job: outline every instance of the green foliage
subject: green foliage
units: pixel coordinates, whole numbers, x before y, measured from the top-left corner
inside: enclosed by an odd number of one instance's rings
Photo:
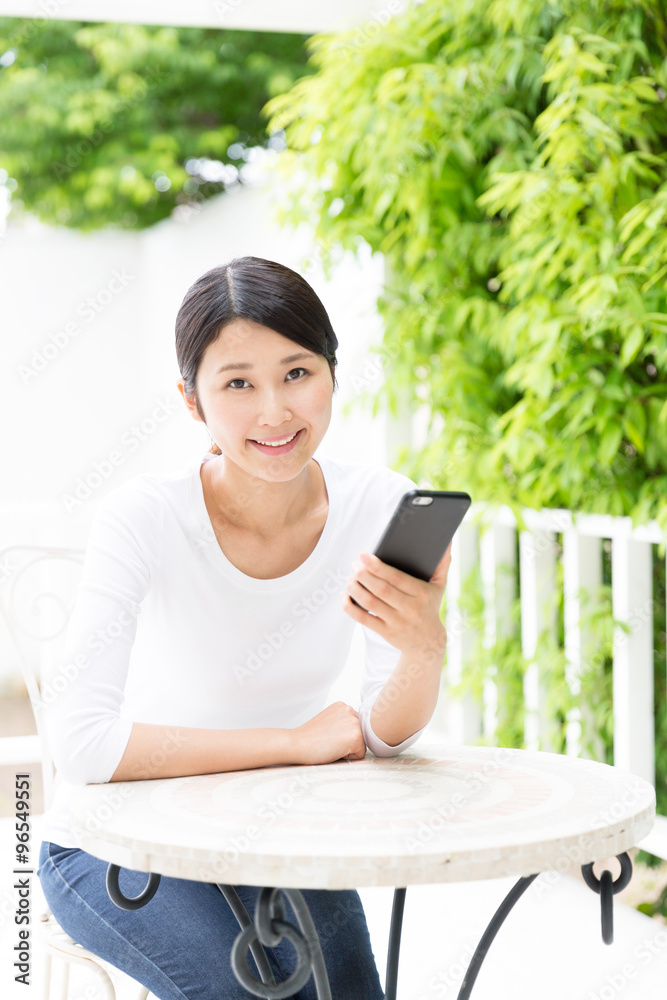
[[[667,15],[663,0],[432,0],[391,21],[372,37],[319,35],[309,41],[313,73],[267,105],[271,129],[286,129],[285,170],[305,173],[285,208],[285,219],[313,221],[326,256],[336,244],[355,249],[362,240],[385,255],[389,280],[380,304],[385,323],[385,383],[366,397],[374,407],[426,406],[431,421],[424,445],[402,455],[400,471],[440,488],[467,489],[475,499],[507,503],[514,508],[556,506],[667,522]]]
[[[546,695],[545,714],[550,724],[548,732],[544,734],[546,744],[555,752],[564,753],[566,749],[566,729],[574,710],[584,706],[581,719],[581,748],[586,756],[608,763],[613,763],[612,655],[614,623],[611,611],[611,593],[609,585],[603,585],[596,594],[582,593],[580,598],[584,607],[581,620],[582,628],[590,637],[577,689],[569,680],[564,648],[562,579],[554,592],[557,627],[554,632],[545,631],[539,636],[534,658],[539,665],[539,676]],[[479,566],[475,568],[464,583],[458,607],[468,628],[472,628],[475,639],[461,681],[449,688],[450,694],[459,698],[468,692],[481,707],[485,681],[492,680],[497,688],[497,723],[493,736],[494,745],[520,747],[524,745],[524,678],[530,662],[523,653],[520,633],[521,621],[520,597],[512,602],[509,621],[503,623],[503,634],[488,642],[484,628],[484,600]]]
[[[0,18],[0,54],[6,53],[0,69],[0,164],[16,184],[16,198],[44,221],[89,230],[109,225],[143,229],[168,216],[177,205],[199,202],[222,191],[233,179],[243,149],[270,141],[260,111],[267,99],[290,87],[299,76],[307,72],[303,35],[113,24],[88,24],[47,19],[31,20]]]
[[[640,904],[636,909],[651,917],[658,915],[664,918],[667,914],[667,885],[661,891],[657,899],[652,902],[647,902]],[[649,867],[657,867],[654,865],[649,865]]]

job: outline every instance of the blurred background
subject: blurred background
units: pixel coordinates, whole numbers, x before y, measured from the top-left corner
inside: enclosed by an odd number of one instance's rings
[[[667,485],[667,17],[662,0],[339,0],[335,3],[185,2],[0,2],[0,269],[3,459],[0,531],[0,813],[11,815],[13,774],[21,767],[34,772],[36,811],[40,810],[39,741],[25,681],[56,666],[93,511],[106,492],[143,471],[171,472],[211,446],[205,428],[190,418],[176,389],[174,318],[189,284],[208,268],[245,253],[278,260],[305,275],[327,307],[340,343],[333,420],[320,452],[341,460],[392,466],[426,487],[469,491],[475,503],[458,537],[443,611],[450,639],[438,709],[422,741],[482,743],[578,754],[625,767],[655,783],[660,819],[638,862],[631,902],[638,935],[666,921],[667,886],[667,665],[665,656]],[[356,634],[349,663],[331,698],[356,702],[363,645]],[[656,997],[647,978],[623,986],[624,996]],[[603,995],[606,979],[598,974],[579,995]],[[662,959],[641,972],[658,978]],[[446,995],[443,978],[430,994]]]

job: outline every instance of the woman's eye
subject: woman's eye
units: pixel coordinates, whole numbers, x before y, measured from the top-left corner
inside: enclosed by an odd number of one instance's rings
[[[308,375],[310,373],[304,368],[292,368],[292,370],[287,373],[286,377],[289,382],[298,382],[304,375]],[[226,386],[227,389],[244,389],[251,384],[246,378],[233,378]]]

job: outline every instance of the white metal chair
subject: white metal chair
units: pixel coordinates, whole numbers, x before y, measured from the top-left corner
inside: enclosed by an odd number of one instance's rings
[[[15,763],[40,762],[42,771],[45,810],[52,801],[54,782],[54,765],[50,754],[40,698],[40,682],[47,676],[49,667],[56,663],[74,601],[73,576],[80,576],[84,550],[43,546],[15,545],[0,551],[0,561],[8,587],[0,590],[0,611],[19,658],[20,666],[36,722],[37,737],[1,737],[0,742],[6,745],[8,755]],[[60,1000],[67,1000],[70,965],[77,964],[90,970],[96,977],[102,1000],[117,1000],[116,988],[108,970],[113,967],[76,942],[63,930],[48,908],[40,916],[36,929],[44,951],[44,985],[43,1000],[55,1000],[52,959],[65,963],[60,983]],[[136,987],[135,1000],[147,1000],[149,990],[115,968],[115,974]],[[37,632],[28,625],[30,614],[39,619]],[[63,596],[68,591],[66,565],[69,569],[70,601]]]

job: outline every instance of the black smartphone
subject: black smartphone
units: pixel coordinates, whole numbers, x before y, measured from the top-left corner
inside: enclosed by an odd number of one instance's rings
[[[411,490],[402,497],[374,552],[382,561],[420,579],[429,581],[471,504],[471,497],[463,492]],[[361,607],[358,602],[351,598],[354,604]]]

